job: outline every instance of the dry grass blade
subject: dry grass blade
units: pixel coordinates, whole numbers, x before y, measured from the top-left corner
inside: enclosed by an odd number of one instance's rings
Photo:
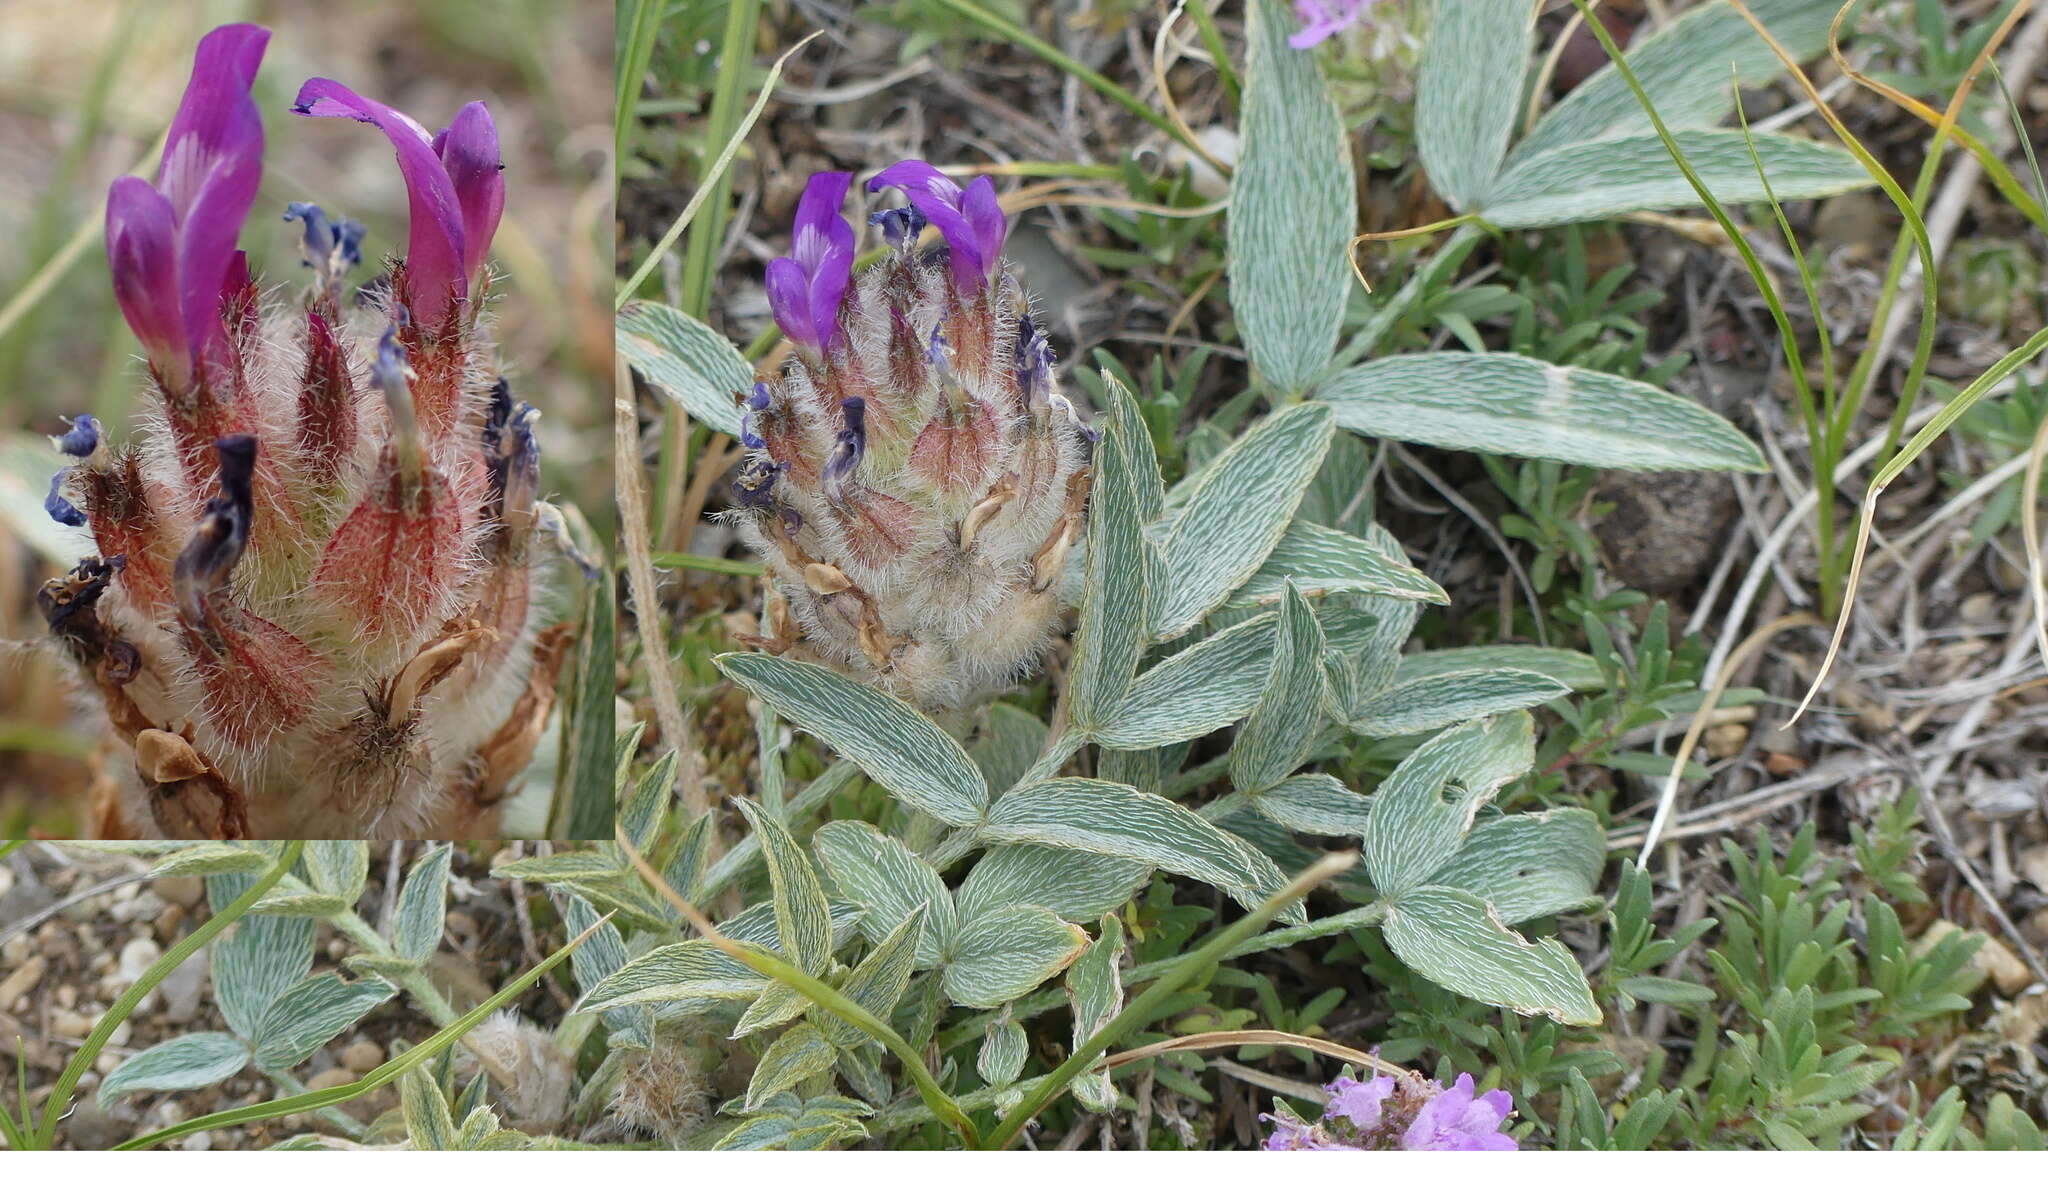
[[[1679,748],[1672,756],[1673,765],[1663,784],[1658,803],[1636,864],[1642,867],[1657,844],[1674,806],[1683,771],[1714,715],[1716,706],[1739,668],[1771,639],[1787,629],[1818,623],[1820,619],[1810,613],[1800,612],[1779,618],[1760,628],[1743,641],[1721,667],[1701,700]]]
[[[1292,1033],[1267,1030],[1242,1030],[1195,1033],[1166,1040],[1107,1056],[1096,1066],[1096,1070],[1113,1070],[1132,1063],[1180,1051],[1201,1051],[1234,1046],[1265,1045],[1301,1048],[1392,1076],[1415,1078],[1413,1071],[1382,1060],[1378,1056],[1330,1041]]]

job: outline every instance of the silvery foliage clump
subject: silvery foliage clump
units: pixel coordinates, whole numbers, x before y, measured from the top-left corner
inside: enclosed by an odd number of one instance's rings
[[[674,891],[701,909],[736,885],[750,905],[717,926],[721,936],[772,954],[856,1001],[922,1052],[979,1035],[972,1075],[944,1056],[938,1078],[964,1107],[1006,1110],[1023,1097],[1028,1017],[1067,1005],[1076,1047],[1117,1015],[1128,985],[1160,974],[1124,975],[1122,908],[1159,872],[1209,885],[1251,909],[1334,839],[1359,847],[1361,864],[1334,889],[1348,907],[1313,921],[1297,901],[1264,946],[1373,925],[1416,973],[1465,996],[1579,1025],[1602,1017],[1578,965],[1559,941],[1524,937],[1514,926],[1593,904],[1604,840],[1591,813],[1573,808],[1504,815],[1489,803],[1532,766],[1534,707],[1598,680],[1598,666],[1581,653],[1518,646],[1408,653],[1419,609],[1447,599],[1364,507],[1371,453],[1345,433],[1637,469],[1759,469],[1757,448],[1725,421],[1682,398],[1621,378],[1497,354],[1394,357],[1358,365],[1402,306],[1401,296],[1339,354],[1356,183],[1344,130],[1311,55],[1291,49],[1284,5],[1252,4],[1242,154],[1233,181],[1229,230],[1231,300],[1255,376],[1275,410],[1169,489],[1132,395],[1104,372],[1085,529],[1063,589],[1079,618],[1054,724],[1004,703],[935,719],[870,677],[760,651],[720,656],[720,670],[756,697],[762,743],[760,800],[738,802],[753,834],[714,862],[710,818],[666,819],[673,756],[635,781],[622,754],[622,826]],[[638,1050],[678,1024],[747,1042],[760,1058],[749,1086],[685,1141],[737,1148],[830,1146],[921,1119],[919,1099],[869,1035],[700,938],[617,851],[603,848],[519,863],[512,869],[622,917],[578,952],[581,1010],[602,1015],[617,1046]],[[621,316],[620,347],[648,380],[704,421],[754,445],[736,401],[752,381],[735,348],[674,309],[636,302]],[[1404,741],[1413,750],[1370,793],[1306,767],[1355,741]],[[1224,794],[1196,807],[1169,797],[1194,742],[1231,728]],[[817,736],[843,759],[792,795],[780,761],[786,722]],[[805,820],[860,774],[895,803],[877,822]],[[1110,1110],[1118,1096],[1107,1075],[1089,1071],[1070,1087],[1085,1108]],[[1092,747],[1091,773],[1063,772]]]
[[[450,875],[450,845],[432,845],[417,855],[398,890],[388,935],[377,933],[355,913],[368,880],[369,845],[360,841],[308,841],[292,871],[207,947],[212,1001],[228,1030],[189,1032],[129,1054],[101,1080],[95,1097],[103,1109],[151,1094],[209,1087],[252,1068],[270,1077],[289,1077],[320,1050],[397,995],[401,986],[423,983],[425,967],[441,944]],[[221,910],[276,865],[280,843],[196,841],[64,842],[61,846],[145,857],[150,878],[203,877],[210,908]],[[343,961],[343,971],[312,970],[317,932],[324,921],[359,950]]]

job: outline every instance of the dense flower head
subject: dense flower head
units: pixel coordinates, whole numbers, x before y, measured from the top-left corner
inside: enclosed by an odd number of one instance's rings
[[[1275,1126],[1262,1148],[1279,1151],[1307,1150],[1514,1151],[1519,1145],[1500,1128],[1513,1111],[1512,1099],[1505,1090],[1495,1089],[1476,1095],[1474,1078],[1463,1072],[1449,1089],[1418,1075],[1375,1075],[1365,1081],[1342,1075],[1325,1088],[1327,1103],[1319,1121],[1307,1123],[1284,1107],[1264,1118]]]
[[[539,501],[535,412],[510,398],[483,327],[484,259],[505,203],[496,133],[482,104],[470,103],[438,137],[399,111],[320,78],[301,89],[299,113],[369,121],[394,143],[411,199],[412,239],[389,273],[348,292],[349,273],[362,261],[365,226],[308,200],[290,201],[270,230],[294,235],[314,281],[290,303],[264,295],[236,243],[262,178],[263,127],[251,93],[270,33],[254,25],[228,25],[204,37],[155,182],[125,177],[110,188],[107,237],[114,292],[150,361],[139,440],[115,446],[93,416],[75,417],[56,445],[76,463],[53,481],[46,507],[58,522],[88,530],[98,553],[40,595],[51,630],[94,687],[135,772],[95,804],[107,837],[390,836],[484,828],[507,779],[523,766],[546,718],[565,635],[539,632],[533,605],[540,545],[552,509]]]
[[[839,211],[852,177],[836,171],[812,176],[797,207],[790,256],[772,261],[765,280],[775,318],[795,346],[781,377],[743,394],[740,436],[749,453],[734,477],[733,496],[743,536],[766,560],[775,582],[763,646],[838,667],[932,710],[951,708],[1006,685],[1036,664],[1061,618],[1057,584],[1083,522],[1093,434],[1055,386],[1052,352],[1026,295],[1000,256],[1007,224],[989,179],[962,188],[921,160],[884,168],[867,188],[902,188],[910,205],[867,218],[894,250],[855,279],[855,234]],[[918,239],[927,225],[939,231],[945,249],[923,251]]]

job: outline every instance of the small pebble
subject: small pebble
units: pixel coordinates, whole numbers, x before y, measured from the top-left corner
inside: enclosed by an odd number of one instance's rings
[[[315,1075],[308,1083],[309,1090],[319,1090],[353,1083],[360,1077],[348,1068],[330,1068]]]
[[[151,882],[151,887],[155,894],[166,901],[180,905],[189,911],[204,897],[204,887],[202,879],[192,877],[162,877]]]
[[[341,1061],[343,1066],[359,1074],[365,1074],[385,1062],[386,1054],[385,1049],[380,1044],[367,1040],[360,1039],[345,1047],[341,1054]]]
[[[81,1039],[91,1032],[93,1020],[75,1010],[67,1009],[59,1009],[51,1012],[49,1019],[49,1026],[52,1034],[59,1037],[73,1039]]]
[[[146,938],[139,938],[124,945],[119,954],[119,964],[114,977],[125,984],[132,984],[161,959],[162,951],[155,942]]]

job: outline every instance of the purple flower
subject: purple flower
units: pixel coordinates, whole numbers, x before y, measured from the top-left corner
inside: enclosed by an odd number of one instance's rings
[[[884,170],[869,181],[867,187],[872,193],[887,187],[900,187],[918,214],[939,228],[949,245],[953,276],[963,293],[978,292],[994,275],[1008,226],[991,182],[986,176],[975,179],[965,190],[923,160],[904,160]]]
[[[406,114],[326,78],[314,78],[303,84],[293,108],[296,114],[319,118],[348,118],[378,127],[392,143],[408,191],[410,228],[406,258],[407,288],[416,313],[430,326],[439,324],[451,301],[465,297],[486,255],[504,208],[504,184],[495,127],[482,103],[466,105],[447,129],[435,136]]]
[[[1289,45],[1296,49],[1308,49],[1360,21],[1378,0],[1294,0],[1294,11],[1303,28],[1289,38]]]
[[[1511,1097],[1504,1090],[1494,1089],[1475,1097],[1473,1076],[1462,1072],[1451,1089],[1439,1092],[1419,1110],[1401,1139],[1402,1149],[1413,1150],[1511,1151],[1518,1149],[1516,1141],[1500,1131],[1500,1126],[1513,1110]]]
[[[1379,1074],[1366,1081],[1343,1075],[1326,1087],[1327,1103],[1319,1122],[1305,1123],[1283,1106],[1262,1118],[1275,1126],[1262,1148],[1269,1150],[1421,1150],[1515,1151],[1519,1144],[1500,1129],[1514,1108],[1506,1091],[1497,1089],[1475,1096],[1473,1076],[1462,1073],[1449,1091],[1412,1072],[1401,1077]]]
[[[839,211],[852,180],[851,172],[824,172],[811,175],[797,208],[790,256],[772,260],[766,268],[765,283],[774,317],[786,336],[798,344],[815,351],[824,351],[836,341],[838,316],[851,275],[854,252],[854,233]]]
[[[1370,1130],[1380,1126],[1382,1119],[1382,1106],[1395,1092],[1395,1078],[1385,1075],[1375,1075],[1372,1079],[1363,1081],[1342,1075],[1325,1088],[1328,1099],[1324,1115],[1325,1119],[1341,1118],[1350,1122],[1357,1130]]]
[[[125,317],[162,377],[179,387],[210,354],[225,357],[225,336],[219,310],[221,292],[240,230],[260,185],[264,139],[260,114],[250,93],[270,33],[259,25],[235,24],[214,29],[199,42],[191,78],[168,132],[156,183],[124,176],[109,188],[106,216],[106,241],[115,295]]]

